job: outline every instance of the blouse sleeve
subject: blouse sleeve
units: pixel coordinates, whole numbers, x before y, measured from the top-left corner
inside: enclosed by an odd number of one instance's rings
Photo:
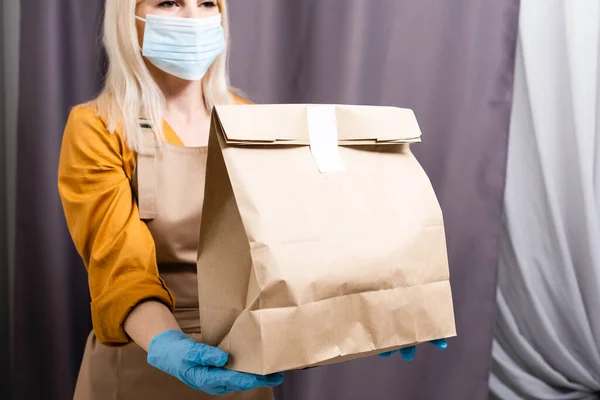
[[[121,135],[108,132],[103,122],[90,107],[78,106],[70,114],[63,136],[58,173],[58,188],[68,228],[74,243],[88,271],[92,320],[96,336],[101,343],[112,346],[122,345],[131,341],[122,327],[127,316],[138,303],[150,299],[160,301],[170,308],[174,309],[174,298],[159,275],[153,238],[144,222],[140,220],[139,213],[125,169],[123,153],[126,148]]]

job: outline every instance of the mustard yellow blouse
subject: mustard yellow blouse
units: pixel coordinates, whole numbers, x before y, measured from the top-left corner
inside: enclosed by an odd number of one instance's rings
[[[88,272],[93,327],[98,340],[104,344],[114,346],[126,344],[130,341],[122,326],[129,312],[142,301],[152,299],[162,302],[173,310],[175,302],[174,297],[158,274],[154,241],[145,223],[140,220],[138,208],[132,191],[131,182],[136,157],[134,152],[128,148],[121,132],[109,133],[104,123],[90,106],[81,105],[72,109],[64,131],[58,171],[58,188],[70,234]],[[164,126],[165,140],[170,144],[183,146],[182,141],[165,121]],[[238,104],[247,102],[236,98]]]

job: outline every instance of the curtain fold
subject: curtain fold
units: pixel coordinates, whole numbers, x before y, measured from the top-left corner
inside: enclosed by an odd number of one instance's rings
[[[16,181],[16,140],[18,85],[19,26],[20,14],[20,4],[18,0],[4,0],[0,6],[0,116],[0,144],[0,294],[0,359],[9,370],[0,377],[0,387],[3,393],[0,397],[9,398],[10,394],[12,373],[11,310],[13,295],[14,258]]]
[[[10,346],[9,342],[10,338],[9,329],[10,325],[9,306],[9,278],[8,233],[7,211],[8,187],[7,183],[8,173],[7,150],[6,135],[0,135],[0,360],[5,360],[10,364]],[[6,129],[6,105],[7,99],[5,86],[6,86],[7,77],[5,61],[6,59],[4,37],[5,24],[6,24],[4,7],[0,3],[0,52],[2,59],[0,66],[0,129],[3,133]],[[0,397],[8,396],[9,392],[10,376],[2,374],[0,378]]]
[[[437,352],[427,345],[419,346],[415,362],[408,363],[397,358],[385,361],[375,358],[289,374],[278,395],[285,400],[318,399],[487,399],[494,317],[500,223],[502,213],[508,131],[512,97],[514,58],[518,28],[519,0],[486,1],[396,0],[340,0],[288,2],[261,0],[259,7],[257,2],[231,2],[233,55],[232,66],[233,83],[259,102],[343,103],[402,106],[414,109],[424,134],[423,143],[412,147],[431,178],[445,214],[458,333],[447,352]]]
[[[509,151],[504,221],[502,233],[498,297],[498,314],[493,351],[493,374],[490,383],[492,389],[501,399],[591,399],[600,397],[600,316],[596,311],[600,298],[600,188],[599,132],[600,128],[600,4],[592,0],[576,2],[522,0],[522,6]]]

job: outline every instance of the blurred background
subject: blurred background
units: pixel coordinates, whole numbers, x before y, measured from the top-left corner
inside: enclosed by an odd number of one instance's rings
[[[415,361],[368,359],[289,374],[277,399],[294,400],[415,399],[419,400],[548,399],[600,399],[600,214],[600,131],[599,70],[600,38],[600,0],[229,0],[232,34],[231,82],[257,103],[336,103],[401,106],[414,109],[424,134],[424,143],[412,147],[432,181],[445,215],[458,334],[444,353],[421,345]],[[86,273],[67,231],[56,187],[56,171],[62,133],[70,108],[95,96],[101,85],[105,62],[99,40],[103,0],[1,0],[0,127],[0,363],[9,371],[0,373],[0,399],[71,399],[86,337],[91,328]]]

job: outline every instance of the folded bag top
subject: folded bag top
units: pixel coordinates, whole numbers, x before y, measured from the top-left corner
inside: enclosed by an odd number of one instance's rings
[[[308,115],[311,108],[329,108],[333,110],[337,124],[338,143],[342,145],[351,145],[383,143],[416,143],[421,141],[421,132],[413,110],[393,107],[337,105],[305,105],[287,104],[285,105],[221,105],[215,107],[215,115],[222,128],[227,143],[232,145],[239,144],[277,144],[306,145],[310,144]]]

